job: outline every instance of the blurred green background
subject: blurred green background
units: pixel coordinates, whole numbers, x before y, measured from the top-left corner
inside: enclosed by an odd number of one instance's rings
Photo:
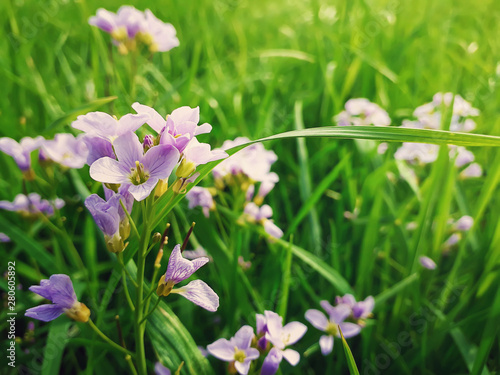
[[[434,93],[451,91],[461,95],[480,111],[476,133],[500,135],[500,2],[491,0],[354,1],[287,0],[267,1],[130,1],[139,9],[150,8],[159,19],[174,24],[181,45],[170,52],[139,56],[135,96],[130,90],[131,57],[120,55],[110,43],[109,36],[86,22],[99,6],[115,12],[123,4],[117,1],[7,0],[0,3],[0,77],[2,97],[0,104],[0,135],[16,138],[73,131],[69,125],[77,115],[98,109],[119,116],[133,111],[130,106],[136,100],[165,114],[182,105],[201,106],[201,121],[213,124],[213,132],[201,139],[219,147],[224,140],[244,136],[254,139],[297,128],[330,125],[349,98],[365,97],[386,109],[396,126],[418,106],[431,100]],[[421,199],[398,177],[390,181],[386,173],[398,174],[392,156],[397,146],[391,146],[386,156],[360,152],[353,141],[307,140],[266,143],[280,158],[272,169],[280,175],[280,182],[266,200],[275,209],[274,220],[285,232],[319,185],[325,181],[305,219],[295,224],[293,241],[339,272],[352,286],[358,299],[378,295],[374,324],[349,343],[362,373],[427,374],[457,373],[492,374],[499,371],[500,346],[498,341],[500,246],[499,202],[500,156],[494,148],[473,149],[485,177],[461,182],[444,159],[419,171]],[[202,326],[208,315],[180,302],[176,311],[199,345],[207,345],[219,337],[230,337],[241,324],[249,323],[257,305],[273,310],[283,280],[279,270],[287,256],[278,245],[270,244],[271,252],[257,235],[232,223],[233,231],[243,231],[243,255],[254,263],[247,276],[261,301],[254,302],[255,295],[232,294],[240,299],[221,309],[217,325]],[[69,201],[65,209],[77,248],[81,248],[98,285],[105,281],[110,257],[90,251],[105,251],[83,210],[78,185],[61,175],[53,192]],[[317,308],[319,299],[332,299],[341,292],[301,260],[294,258],[289,274],[293,289],[289,298],[287,320],[302,320],[306,308]],[[298,369],[282,364],[283,373],[346,373],[347,366],[338,341],[331,357],[324,359],[317,350],[303,357]],[[447,235],[435,225],[467,214],[473,216],[477,223],[453,253],[441,258],[440,247]],[[217,226],[195,212],[176,211],[180,229],[174,238],[180,242],[189,222],[195,218],[197,239],[209,252],[216,247]],[[18,257],[22,265],[18,273],[28,286],[53,273],[32,260],[25,244],[15,242],[1,252],[3,258]],[[23,189],[21,175],[11,157],[1,154],[0,199],[10,200]],[[6,220],[48,249],[56,246],[58,240],[42,231],[40,223],[27,223],[15,215],[1,212]],[[412,269],[412,254],[417,252],[438,258],[438,272]],[[64,359],[61,374],[85,369],[80,352],[72,345]],[[397,352],[385,350],[406,331],[413,342]],[[298,347],[302,353],[318,339],[313,327]],[[99,108],[89,103],[107,96],[117,96],[115,101]],[[113,371],[117,358],[100,363],[99,373]],[[96,190],[85,168],[77,173],[91,190]],[[387,367],[374,365],[384,352],[390,359]],[[404,226],[415,219],[421,226],[411,234]],[[209,276],[214,280],[225,279],[212,268]],[[345,219],[344,212],[359,211],[353,220]],[[44,326],[36,345],[43,345]],[[346,158],[334,176],[330,172]]]

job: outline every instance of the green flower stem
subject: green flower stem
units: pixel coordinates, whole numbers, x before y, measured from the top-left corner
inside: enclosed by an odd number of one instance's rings
[[[123,353],[132,357],[134,356],[134,354],[116,343],[113,341],[108,337],[95,325],[91,319],[89,319],[88,323],[91,328],[107,343],[112,347],[117,350],[122,352]]]
[[[145,322],[143,322],[144,314],[143,296],[144,292],[144,278],[146,254],[149,242],[150,235],[149,218],[151,212],[152,200],[155,196],[151,195],[142,203],[143,221],[143,226],[138,253],[137,264],[137,282],[135,314],[135,334],[137,363],[138,375],[147,375],[147,371],[145,351],[144,342]]]
[[[121,199],[119,201],[121,206],[125,213],[128,219],[132,229],[137,238],[140,239],[140,235],[134,221],[131,216],[126,207]]]
[[[135,287],[137,288],[138,285],[129,272],[126,267],[123,260],[123,256],[121,252],[117,254],[117,257],[119,262],[122,267],[123,271],[129,278]]]
[[[161,300],[161,297],[159,297],[158,296],[157,301],[154,306],[143,318],[140,323],[142,324],[142,323],[146,321],[146,320],[155,310],[158,306]],[[147,309],[146,310],[147,312]]]

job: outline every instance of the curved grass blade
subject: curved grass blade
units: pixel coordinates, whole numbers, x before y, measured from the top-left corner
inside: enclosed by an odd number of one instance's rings
[[[341,337],[342,343],[345,353],[349,369],[350,374],[353,375],[359,375],[359,371],[358,370],[354,359],[351,351],[344,337],[341,329],[339,325],[338,327]]]

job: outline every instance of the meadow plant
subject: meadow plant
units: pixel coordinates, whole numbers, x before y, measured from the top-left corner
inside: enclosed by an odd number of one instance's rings
[[[121,4],[116,13],[100,8],[91,18],[85,2],[77,2],[84,23],[60,34],[43,65],[31,50],[47,29],[39,25],[30,42],[21,40],[15,5],[9,4],[6,12],[17,57],[2,60],[9,82],[19,93],[8,100],[22,108],[18,129],[4,128],[0,151],[7,155],[2,173],[0,210],[10,219],[0,217],[2,247],[8,246],[10,259],[3,286],[6,317],[24,310],[23,328],[10,328],[14,368],[17,354],[27,373],[50,373],[213,374],[224,370],[230,374],[346,373],[359,374],[358,365],[367,373],[455,373],[487,374],[495,372],[500,295],[497,286],[499,229],[496,196],[500,173],[498,160],[488,164],[485,155],[500,144],[500,137],[467,133],[485,129],[482,98],[448,92],[437,92],[430,102],[414,108],[442,88],[435,84],[417,97],[408,72],[389,69],[398,59],[388,57],[388,67],[371,49],[379,35],[387,36],[406,9],[382,11],[385,27],[367,34],[361,50],[340,39],[330,39],[322,30],[341,29],[366,13],[317,4],[301,11],[297,30],[315,22],[314,42],[301,52],[301,39],[286,24],[258,43],[260,50],[246,54],[253,33],[268,21],[250,24],[235,6],[217,2],[208,14],[199,3],[165,11],[173,22],[182,24],[183,49],[174,26],[157,18],[152,11]],[[221,13],[231,18],[234,35],[214,39],[204,18],[216,23]],[[64,88],[44,81],[44,65],[55,66],[69,83]],[[261,142],[290,138],[298,147],[267,145]],[[319,120],[336,124],[306,129],[304,122]],[[329,44],[345,48],[349,57],[328,51]],[[35,284],[25,294],[15,278]],[[77,42],[91,28],[91,46]],[[494,90],[496,78],[489,77],[483,91]],[[238,49],[238,61],[220,45]],[[16,110],[2,107],[1,116],[11,116]],[[62,17],[54,17],[57,28],[68,22]],[[295,47],[276,48],[275,39]],[[333,346],[340,338],[345,356]],[[485,261],[476,270],[469,259]],[[245,90],[265,86],[265,94]],[[251,141],[249,134],[268,137]],[[247,55],[261,60],[247,64]],[[33,82],[23,83],[27,71]],[[490,61],[479,66],[490,71]],[[285,112],[293,106],[293,117]]]

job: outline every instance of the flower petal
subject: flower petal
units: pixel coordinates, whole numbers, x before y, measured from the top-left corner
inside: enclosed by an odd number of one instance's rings
[[[158,178],[154,178],[150,177],[147,181],[139,185],[135,185],[131,184],[128,189],[129,193],[138,201],[142,201],[150,195],[152,191],[155,187],[158,182]]]
[[[200,280],[194,280],[182,288],[178,288],[175,292],[181,295],[192,302],[201,307],[209,311],[213,312],[217,310],[219,306],[219,298],[217,294],[204,282]]]
[[[195,271],[192,261],[187,260],[182,257],[181,252],[180,246],[179,244],[174,247],[170,256],[165,277],[165,282],[172,281],[178,283],[190,277]]]
[[[275,348],[272,348],[269,352],[264,361],[262,367],[260,375],[274,375],[278,370],[283,357],[282,352]]]
[[[291,349],[287,349],[283,351],[282,350],[282,354],[285,359],[293,366],[297,365],[300,360],[300,354],[296,351]]]
[[[319,330],[324,331],[325,331],[328,324],[328,320],[326,316],[320,311],[315,309],[310,309],[306,311],[305,316],[306,320]]]
[[[113,143],[114,149],[118,159],[121,164],[127,167],[127,169],[134,168],[136,167],[136,161],[142,162],[143,156],[143,147],[137,135],[132,132],[128,132],[118,137]]]
[[[160,134],[166,124],[166,120],[155,110],[149,106],[143,105],[137,102],[136,102],[131,106],[137,113],[142,114],[144,113],[149,115],[149,119],[147,120],[147,124],[154,130],[159,134]]]
[[[334,344],[334,340],[333,336],[329,335],[323,335],[320,337],[319,344],[321,349],[321,353],[325,356],[331,353],[333,349]]]
[[[340,323],[339,325],[341,330],[344,337],[347,338],[353,337],[359,334],[362,328],[358,325],[353,323],[346,322],[344,323]]]
[[[147,151],[143,159],[143,163],[147,171],[149,171],[150,177],[155,177],[159,179],[164,179],[169,177],[173,169],[179,160],[180,155],[177,149],[170,145],[159,145],[153,147]]]
[[[232,343],[240,349],[248,349],[255,335],[252,327],[248,325],[244,325],[237,331],[231,341]]]
[[[129,176],[130,171],[129,171],[117,161],[111,158],[107,157],[103,157],[95,161],[91,166],[89,171],[91,178],[97,181],[107,183],[129,183],[128,174]]]
[[[51,321],[55,319],[61,315],[64,311],[63,307],[55,304],[46,304],[35,307],[26,310],[25,316],[36,319],[46,322]]]
[[[219,359],[225,361],[229,362],[234,360],[234,353],[235,355],[234,346],[226,339],[222,338],[207,346],[207,350],[210,354]]]
[[[234,365],[236,369],[239,374],[244,375],[248,374],[249,369],[251,364],[251,360],[245,359],[244,362],[235,361],[234,364]]]
[[[307,330],[307,325],[306,327],[303,323],[297,322],[290,322],[283,327],[283,334],[288,338],[286,343],[287,345],[291,345],[295,343],[303,337]]]

